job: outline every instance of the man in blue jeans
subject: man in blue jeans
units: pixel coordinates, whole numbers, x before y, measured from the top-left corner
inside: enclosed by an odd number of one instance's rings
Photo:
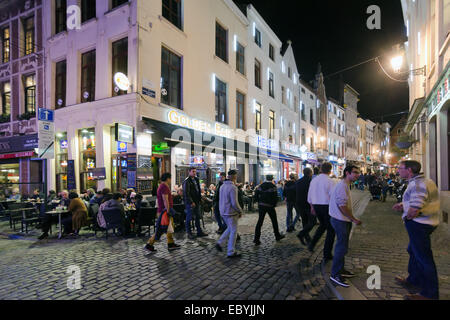
[[[220,175],[220,179],[216,187],[214,199],[214,212],[215,218],[219,228],[216,233],[221,234],[226,230],[227,226],[224,221],[222,217],[221,218],[220,208],[219,203],[220,205],[220,189],[224,182],[226,178],[226,173],[221,171]]]
[[[393,209],[404,213],[402,217],[410,240],[407,250],[410,256],[408,268],[409,275],[407,278],[399,276],[396,277],[396,282],[407,288],[417,287],[421,289],[418,294],[409,294],[405,298],[409,300],[420,300],[439,299],[439,292],[438,277],[431,247],[431,235],[439,224],[439,215],[440,206],[439,193],[436,184],[431,180],[426,178],[420,173],[421,169],[421,164],[416,161],[401,161],[398,168],[401,179],[408,179],[408,186],[403,196],[403,202],[394,205]]]
[[[348,282],[344,279],[355,276],[352,272],[345,270],[345,256],[348,251],[350,233],[352,226],[352,222],[357,225],[361,225],[361,221],[353,216],[352,207],[352,202],[350,190],[350,184],[358,179],[360,172],[356,166],[347,166],[344,170],[344,178],[337,184],[333,190],[330,198],[329,213],[331,217],[330,222],[335,231],[337,239],[333,260],[332,270],[331,271],[330,280],[336,284],[343,287],[349,287]]]
[[[295,229],[295,225],[298,220],[300,216],[296,209],[297,214],[295,220],[293,220],[293,209],[295,208],[296,198],[296,175],[291,173],[289,176],[290,180],[286,182],[283,191],[283,195],[286,199],[287,214],[286,219],[286,226],[287,232],[293,232]]]
[[[184,201],[185,206],[186,220],[185,224],[187,235],[189,239],[195,239],[195,237],[192,233],[190,224],[193,217],[195,220],[195,226],[197,230],[197,237],[204,237],[208,235],[202,231],[200,224],[200,210],[201,192],[199,180],[196,176],[196,168],[192,166],[189,170],[189,176],[185,179],[183,183]]]

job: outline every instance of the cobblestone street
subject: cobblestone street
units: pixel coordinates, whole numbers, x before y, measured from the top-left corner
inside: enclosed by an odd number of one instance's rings
[[[99,233],[96,240],[90,231],[86,231],[77,239],[69,239],[57,240],[54,233],[50,240],[38,242],[36,238],[40,232],[36,230],[24,237],[12,235],[7,222],[1,222],[0,257],[0,299],[190,299],[253,299],[257,300],[288,299],[334,299],[335,297],[328,289],[320,271],[321,251],[311,254],[300,243],[294,233],[287,234],[286,238],[279,242],[275,242],[270,219],[266,216],[261,239],[262,245],[258,247],[253,246],[253,235],[258,215],[255,213],[245,214],[240,221],[239,233],[242,237],[237,247],[243,254],[242,258],[234,259],[227,259],[226,254],[216,252],[214,245],[218,235],[214,232],[217,228],[209,216],[205,216],[206,230],[210,236],[197,240],[185,240],[185,233],[176,234],[177,241],[183,248],[169,254],[163,235],[162,242],[156,245],[158,253],[149,255],[143,251],[144,239],[120,239],[113,236],[107,240]],[[66,271],[72,264],[81,268],[81,283],[82,289],[71,291],[67,288],[67,281],[70,275]],[[285,230],[285,206],[280,206],[277,210],[280,229]]]
[[[362,226],[353,228],[353,233],[350,243],[349,253],[346,258],[346,268],[353,271],[357,274],[356,278],[351,279],[351,283],[355,286],[366,299],[375,300],[381,299],[402,300],[409,292],[394,281],[396,275],[407,275],[407,269],[409,256],[406,250],[408,243],[408,236],[401,219],[401,213],[396,212],[391,209],[394,204],[394,198],[389,196],[385,203],[378,201],[371,201],[360,218],[363,222]],[[441,300],[450,300],[450,272],[449,237],[444,228],[441,224],[431,236],[433,253],[438,272]],[[381,290],[368,290],[366,281],[371,274],[365,273],[369,265],[378,265],[381,270]],[[345,292],[346,288],[340,291]]]

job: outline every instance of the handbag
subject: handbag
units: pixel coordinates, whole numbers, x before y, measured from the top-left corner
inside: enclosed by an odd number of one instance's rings
[[[169,226],[170,222],[167,211],[166,209],[162,214],[161,221],[161,226]]]

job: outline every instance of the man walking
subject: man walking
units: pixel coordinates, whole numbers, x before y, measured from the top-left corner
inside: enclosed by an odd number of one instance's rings
[[[254,245],[261,245],[260,238],[261,234],[261,230],[264,220],[266,213],[269,214],[270,219],[271,219],[276,241],[283,239],[285,235],[280,234],[279,231],[275,207],[277,203],[278,199],[277,187],[273,182],[273,175],[266,175],[266,181],[259,186],[256,190],[255,197],[258,202],[259,212],[259,218],[255,230]]]
[[[330,199],[329,213],[331,217],[330,221],[335,231],[337,237],[337,241],[334,254],[330,280],[336,284],[345,287],[349,287],[348,282],[343,278],[353,277],[354,274],[344,269],[345,261],[345,255],[347,254],[350,234],[352,226],[352,222],[359,226],[362,222],[353,216],[350,188],[351,183],[358,179],[360,172],[356,166],[347,166],[344,170],[344,177],[335,187],[332,192]]]
[[[303,245],[307,245],[305,239],[308,243],[311,241],[309,233],[314,226],[316,222],[316,217],[311,214],[311,207],[307,200],[308,198],[308,193],[313,174],[312,170],[309,168],[305,168],[303,172],[304,176],[296,182],[296,208],[300,213],[302,221],[303,228],[297,235]],[[318,179],[316,177],[314,180]]]
[[[237,170],[230,170],[228,173],[228,179],[224,181],[220,189],[220,212],[227,226],[227,227],[218,241],[215,248],[219,251],[222,251],[222,246],[228,237],[228,245],[227,254],[228,258],[234,258],[242,255],[235,250],[235,247],[237,236],[238,219],[242,216],[243,211],[238,201],[238,191],[236,186],[237,174]]]
[[[332,252],[335,236],[335,232],[330,223],[329,208],[330,199],[335,183],[329,176],[332,169],[332,164],[327,162],[322,164],[321,173],[317,178],[312,180],[309,188],[308,197],[308,202],[311,206],[311,213],[317,217],[320,223],[311,241],[308,246],[308,251],[313,252],[315,246],[325,231],[327,232],[324,247],[324,260],[332,260]]]
[[[431,180],[426,178],[420,173],[421,169],[421,164],[416,161],[401,161],[398,169],[401,179],[408,179],[408,186],[403,196],[403,202],[394,205],[393,209],[397,211],[404,212],[402,218],[409,236],[410,242],[407,250],[410,256],[408,268],[409,277],[405,278],[398,276],[395,281],[406,287],[414,286],[421,289],[419,294],[406,295],[406,299],[411,300],[420,300],[439,299],[439,289],[437,272],[433,256],[430,237],[440,222],[438,214],[440,208],[439,193],[436,184]]]
[[[157,251],[154,247],[154,243],[160,240],[161,235],[167,231],[167,236],[168,248],[169,252],[180,248],[180,246],[175,243],[173,237],[173,224],[174,226],[173,217],[175,213],[173,206],[173,200],[172,195],[170,191],[171,181],[171,173],[164,173],[161,178],[162,182],[158,188],[157,192],[158,210],[158,219],[156,223],[157,227],[155,234],[151,237],[145,247],[145,249],[151,252],[155,252]],[[167,226],[161,224],[164,212],[167,212],[169,219],[169,225]]]
[[[183,185],[184,199],[186,218],[185,224],[186,230],[187,235],[189,239],[195,239],[195,237],[192,233],[190,224],[193,217],[195,220],[195,226],[197,230],[197,237],[204,237],[208,235],[202,231],[200,224],[200,210],[201,192],[199,180],[196,176],[196,168],[192,166],[189,170],[189,176],[184,180]]]
[[[222,218],[220,212],[220,189],[224,182],[226,178],[226,173],[221,171],[220,175],[220,179],[216,187],[214,198],[214,212],[215,218],[218,224],[219,228],[217,231],[218,234],[222,234],[225,230],[227,227]]]
[[[293,232],[295,229],[296,220],[293,221],[293,210],[295,206],[296,196],[296,188],[295,184],[296,180],[296,175],[294,174],[290,174],[290,180],[286,182],[286,183],[283,190],[283,196],[285,197],[287,210],[286,223],[287,232]],[[297,211],[297,215],[298,217],[298,213]]]

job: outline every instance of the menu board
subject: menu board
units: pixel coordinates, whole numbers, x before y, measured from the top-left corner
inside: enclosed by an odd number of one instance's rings
[[[67,186],[68,190],[72,190],[76,189],[75,167],[75,161],[73,160],[68,160],[67,163]]]

